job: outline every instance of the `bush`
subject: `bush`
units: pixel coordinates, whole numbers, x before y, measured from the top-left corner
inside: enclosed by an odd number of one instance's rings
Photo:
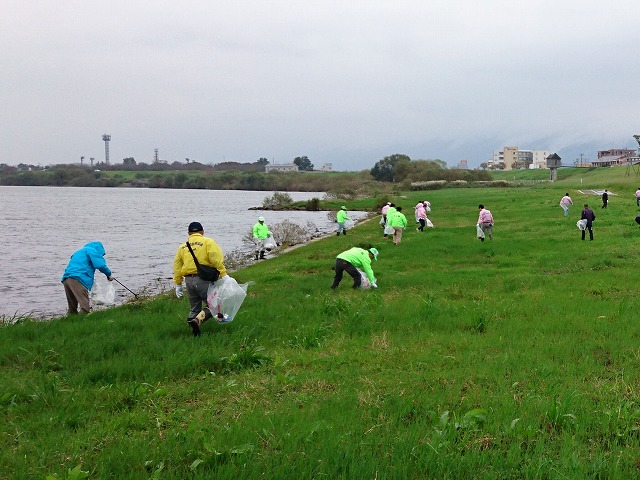
[[[306,226],[303,227],[288,220],[284,220],[283,222],[278,223],[271,227],[271,230],[274,238],[279,245],[290,245],[288,246],[304,243],[313,237],[313,235],[317,229],[316,225],[312,222],[307,222]]]
[[[287,193],[278,192],[276,191],[273,195],[265,197],[263,201],[263,208],[269,208],[271,209],[281,207],[285,207],[291,205],[293,201],[292,197]]]
[[[319,199],[315,197],[306,202],[304,208],[308,211],[319,211],[320,209],[320,199]]]

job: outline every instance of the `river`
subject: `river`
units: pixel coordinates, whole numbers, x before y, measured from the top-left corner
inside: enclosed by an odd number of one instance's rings
[[[171,287],[172,263],[178,245],[186,239],[187,225],[193,221],[202,222],[206,235],[214,239],[225,252],[246,247],[242,240],[259,216],[263,215],[270,226],[287,219],[302,226],[312,221],[323,233],[336,227],[326,212],[286,211],[255,211],[248,208],[261,206],[265,198],[274,192],[238,191],[60,187],[18,187],[0,186],[0,317],[11,319],[24,315],[46,318],[64,314],[66,310],[66,299],[60,279],[71,254],[89,241],[100,240],[106,249],[105,258],[115,277],[132,292],[152,294]],[[324,194],[319,192],[286,192],[295,200],[323,198]],[[117,303],[121,303],[133,295],[116,283]],[[352,219],[364,218],[365,213],[349,212]]]

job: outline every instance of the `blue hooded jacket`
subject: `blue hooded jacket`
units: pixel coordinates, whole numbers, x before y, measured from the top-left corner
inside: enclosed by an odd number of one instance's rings
[[[94,282],[94,271],[98,269],[107,276],[111,276],[112,272],[108,267],[104,258],[105,250],[101,242],[96,241],[88,243],[81,249],[75,252],[71,257],[62,277],[61,282],[68,278],[72,278],[79,281],[90,291]]]

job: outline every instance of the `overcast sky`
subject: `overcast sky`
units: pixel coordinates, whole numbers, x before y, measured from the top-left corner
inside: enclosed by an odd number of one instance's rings
[[[336,170],[368,169],[385,156],[400,152],[414,159],[442,159],[452,167],[464,158],[475,167],[506,145],[554,151],[571,164],[580,153],[592,159],[600,149],[638,147],[632,136],[640,133],[640,8],[637,0],[369,0],[233,0],[136,0],[99,2],[91,0],[0,0],[0,163],[54,164],[79,162],[81,156],[105,160],[103,133],[111,134],[110,163],[121,163],[126,156],[151,164],[156,147],[162,160],[184,162],[186,157],[206,164],[225,161],[254,162],[262,156],[275,163],[287,163],[305,154],[317,168],[331,162]]]

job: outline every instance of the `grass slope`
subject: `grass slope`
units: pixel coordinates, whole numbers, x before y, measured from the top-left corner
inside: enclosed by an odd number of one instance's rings
[[[640,461],[640,360],[637,288],[638,230],[633,192],[637,178],[609,177],[609,171],[516,189],[455,189],[410,193],[396,200],[412,218],[412,206],[425,197],[432,202],[435,228],[419,234],[411,221],[400,247],[391,245],[374,219],[341,237],[330,237],[235,273],[238,282],[256,281],[235,321],[227,325],[205,324],[201,338],[193,338],[185,322],[187,301],[167,296],[81,317],[3,326],[0,347],[0,477],[5,478],[84,478],[146,479],[325,478],[637,478]],[[380,287],[375,291],[352,291],[348,275],[336,292],[330,290],[334,257],[343,250],[357,244],[372,244],[381,251],[374,268]],[[581,241],[575,224],[584,201],[599,207],[599,198],[578,195],[577,188],[608,188],[625,194],[611,198],[609,210],[596,209],[595,242]],[[481,243],[474,238],[478,203],[484,203],[495,215],[494,241]],[[565,219],[557,202],[569,190],[576,205]]]

